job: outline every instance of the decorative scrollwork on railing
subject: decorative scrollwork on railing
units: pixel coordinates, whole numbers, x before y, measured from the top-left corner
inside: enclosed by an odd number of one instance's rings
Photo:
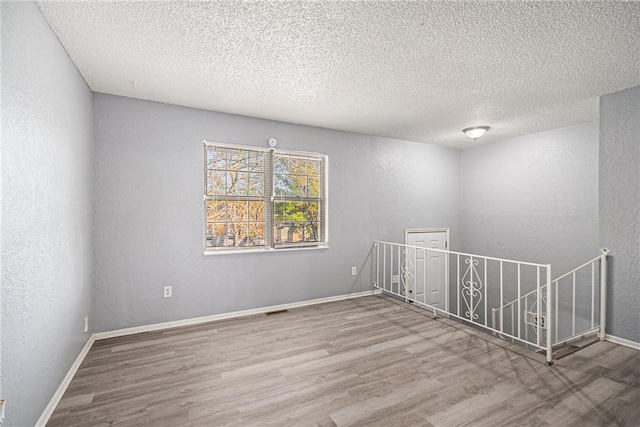
[[[533,301],[530,305],[528,312],[525,312],[525,323],[529,326],[533,328],[534,334],[537,334],[538,326],[541,326],[540,337],[540,342],[545,342],[546,338],[547,323],[546,314],[546,305],[547,307],[546,292],[541,290],[541,317],[539,321],[538,320],[537,312],[538,300],[537,295],[537,291],[533,293],[534,297]]]
[[[461,279],[462,295],[467,308],[464,313],[465,316],[471,320],[477,320],[479,316],[476,310],[482,298],[482,294],[483,284],[476,269],[479,263],[477,259],[468,258],[464,261],[468,266]]]
[[[401,271],[401,278],[403,289],[403,294],[405,297],[409,297],[409,288],[412,283],[415,276],[414,271],[415,268],[412,262],[411,256],[412,252],[410,249],[404,249],[403,253],[404,255],[404,260],[402,264]]]

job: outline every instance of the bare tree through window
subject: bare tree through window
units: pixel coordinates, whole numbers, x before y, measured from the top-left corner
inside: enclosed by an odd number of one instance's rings
[[[320,154],[287,152],[210,144],[205,144],[205,181],[206,249],[304,246],[326,244],[324,225],[326,208],[325,173],[326,156]]]

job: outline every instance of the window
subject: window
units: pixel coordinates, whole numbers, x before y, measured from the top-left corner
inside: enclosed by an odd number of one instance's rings
[[[272,249],[298,247],[316,247],[327,246],[326,187],[327,155],[315,153],[298,152],[210,143],[205,143],[205,251],[212,252],[223,250]]]

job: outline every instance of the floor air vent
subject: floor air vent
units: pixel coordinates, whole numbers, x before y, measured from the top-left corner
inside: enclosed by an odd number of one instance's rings
[[[279,310],[267,312],[265,312],[265,315],[268,316],[279,314],[288,313],[289,311],[285,309],[283,310]]]

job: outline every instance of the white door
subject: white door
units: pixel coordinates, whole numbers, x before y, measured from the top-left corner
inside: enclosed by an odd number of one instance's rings
[[[409,260],[404,261],[412,266],[413,274],[406,276],[409,294],[414,296],[416,300],[431,306],[447,310],[447,303],[448,299],[447,290],[448,275],[447,270],[447,257],[445,253],[434,251],[415,250],[415,253],[408,254]],[[448,249],[448,229],[406,229],[405,234],[405,244],[430,249]]]

